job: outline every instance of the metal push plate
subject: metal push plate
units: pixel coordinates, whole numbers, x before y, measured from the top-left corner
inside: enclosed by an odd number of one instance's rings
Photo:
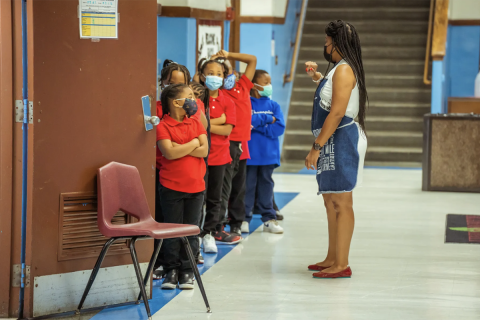
[[[154,127],[152,123],[147,120],[151,118],[151,109],[150,98],[148,95],[142,97],[142,106],[143,110],[145,127],[146,131],[149,131],[153,129]]]

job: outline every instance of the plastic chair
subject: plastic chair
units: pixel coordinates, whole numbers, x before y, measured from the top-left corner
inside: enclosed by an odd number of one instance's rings
[[[198,270],[192,250],[186,237],[200,234],[200,227],[193,225],[161,223],[157,223],[151,216],[139,173],[136,167],[114,162],[112,162],[98,170],[98,226],[101,233],[106,237],[110,238],[105,244],[98,258],[75,314],[80,314],[81,309],[97,275],[102,263],[109,248],[115,241],[120,240],[130,239],[130,251],[140,290],[139,296],[136,303],[139,304],[142,296],[148,317],[151,320],[151,314],[145,287],[151,276],[154,264],[159,254],[163,239],[176,238],[181,238],[186,250],[206,306],[207,312],[211,312],[200,274]],[[147,269],[147,273],[143,279],[139,265],[135,248],[135,244],[137,240],[151,239],[155,239],[155,248]],[[113,225],[111,221],[113,217],[119,210],[138,219],[138,222],[121,225]]]

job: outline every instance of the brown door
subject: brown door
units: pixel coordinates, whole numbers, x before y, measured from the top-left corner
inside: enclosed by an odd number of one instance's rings
[[[0,318],[4,318],[9,316],[9,293],[11,269],[11,245],[12,191],[12,154],[13,150],[12,141],[13,120],[12,71],[12,20],[11,18],[12,10],[10,1],[0,1]]]
[[[64,311],[73,307],[63,307],[54,310],[52,306],[37,305],[34,299],[51,295],[52,300],[65,289],[46,290],[45,283],[61,283],[61,277],[75,276],[76,282],[69,285],[82,290],[86,283],[74,272],[91,270],[104,241],[96,227],[96,172],[98,168],[112,161],[133,165],[139,169],[152,215],[154,211],[155,185],[155,130],[145,132],[141,100],[142,96],[149,95],[153,100],[156,94],[156,17],[157,8],[155,0],[119,0],[120,22],[118,28],[118,40],[101,39],[99,43],[79,38],[78,0],[37,0],[33,2],[32,33],[33,49],[30,69],[33,70],[33,86],[30,90],[30,98],[34,103],[34,121],[30,127],[33,134],[33,153],[31,209],[31,230],[28,235],[31,275],[31,284],[28,294],[25,316],[33,316]],[[111,267],[131,264],[131,258],[123,243],[119,243],[106,258],[103,267]],[[140,242],[137,248],[140,262],[149,262],[153,241]],[[125,222],[126,218],[120,212],[115,219],[119,223]],[[70,305],[78,298],[72,293]]]

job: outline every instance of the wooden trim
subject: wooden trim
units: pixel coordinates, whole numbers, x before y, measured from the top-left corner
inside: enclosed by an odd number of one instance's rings
[[[209,20],[222,20],[220,21],[226,20],[226,11],[221,11],[207,10],[195,8],[188,7],[170,6],[162,6],[161,9],[161,16],[174,17],[183,17],[200,19]]]
[[[243,23],[259,23],[278,24],[284,24],[285,22],[285,17],[281,18],[282,17],[275,17],[247,16],[243,16],[245,17],[240,17],[240,22]]]
[[[426,48],[425,58],[424,73],[424,78],[423,80],[425,85],[431,85],[432,81],[428,78],[430,67],[430,56],[431,58],[430,51],[431,53],[432,32],[433,16],[435,4],[435,0],[431,0],[428,27],[427,43]]]
[[[480,98],[466,97],[449,97],[448,100],[448,113],[457,113],[480,114]]]
[[[13,71],[12,67],[13,63],[12,14],[12,1],[0,1],[0,86],[1,90],[0,95],[0,139],[1,143],[0,164],[0,224],[2,231],[0,237],[0,318],[9,318],[10,302],[10,297],[12,242],[12,193],[13,173],[12,169],[13,161],[13,108],[14,104],[13,99]]]
[[[449,25],[458,26],[479,26],[480,24],[480,20],[450,20],[448,21]]]
[[[448,26],[448,18],[449,0],[436,0],[435,6],[434,17],[434,25],[432,45],[432,56],[434,60],[442,60],[446,53],[447,30]]]
[[[232,5],[233,9],[235,12],[235,19],[231,22],[230,27],[230,36],[229,51],[234,52],[240,52],[240,27],[241,23],[240,16],[240,11],[241,1],[239,0],[232,0]],[[232,63],[232,66],[235,66],[235,63]]]
[[[162,15],[162,5],[158,3],[157,4],[157,15],[160,16]]]

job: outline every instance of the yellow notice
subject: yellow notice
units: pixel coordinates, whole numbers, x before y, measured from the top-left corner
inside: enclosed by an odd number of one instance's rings
[[[79,0],[80,6],[79,5],[80,13],[80,36],[82,39],[95,38],[101,38],[118,39],[118,0]]]

